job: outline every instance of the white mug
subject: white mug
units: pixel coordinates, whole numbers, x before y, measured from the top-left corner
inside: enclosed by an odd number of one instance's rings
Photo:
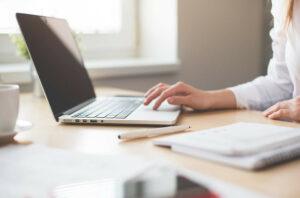
[[[12,85],[0,84],[0,134],[3,133],[7,133],[14,132],[15,126],[19,111],[19,86],[17,85]]]

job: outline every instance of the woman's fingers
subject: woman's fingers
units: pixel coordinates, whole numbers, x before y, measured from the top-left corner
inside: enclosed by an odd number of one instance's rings
[[[275,120],[279,119],[278,120],[290,118],[290,110],[286,109],[281,109],[277,111],[275,112],[274,112],[267,117],[271,119],[277,119]]]
[[[274,105],[269,108],[263,112],[263,114],[266,118],[267,117],[271,114],[279,110],[280,108],[280,107],[279,103],[278,103]]]
[[[288,107],[288,103],[286,102],[282,102],[278,103],[272,106],[265,111],[263,113],[264,116],[267,117],[276,112],[280,110],[281,109],[287,109]]]
[[[161,95],[162,92],[168,88],[166,87],[159,87],[157,88],[150,93],[146,98],[144,102],[144,105],[148,105],[149,104],[156,98]]]
[[[157,110],[164,101],[168,98],[172,96],[183,94],[189,93],[188,92],[189,87],[184,84],[185,83],[178,82],[180,83],[177,83],[173,86],[170,87],[161,93],[153,107],[154,110]]]
[[[154,91],[160,86],[162,85],[158,84],[154,86],[147,91],[144,95],[146,97]]]
[[[149,89],[144,95],[146,97],[147,97],[154,91],[158,88],[160,87],[163,88],[161,87],[166,87],[167,85],[163,83],[160,83],[156,85]]]

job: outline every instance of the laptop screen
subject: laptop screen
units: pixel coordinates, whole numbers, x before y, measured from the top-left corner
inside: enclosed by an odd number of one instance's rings
[[[50,105],[56,120],[67,110],[88,100],[95,98],[95,94],[92,83],[84,66],[80,52],[67,22],[62,19],[52,18],[18,13],[16,16],[23,35],[40,79],[45,93]]]

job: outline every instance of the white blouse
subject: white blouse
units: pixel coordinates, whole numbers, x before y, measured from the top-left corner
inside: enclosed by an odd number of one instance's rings
[[[300,4],[298,0],[295,1],[294,8],[294,14],[292,23],[286,30],[285,25],[285,0],[272,0],[272,8],[271,12],[274,18],[274,26],[270,33],[272,40],[272,44],[273,56],[269,63],[267,75],[259,77],[250,82],[229,88],[234,94],[239,108],[243,108],[259,110],[264,110],[276,103],[280,101],[286,100],[300,95]]]

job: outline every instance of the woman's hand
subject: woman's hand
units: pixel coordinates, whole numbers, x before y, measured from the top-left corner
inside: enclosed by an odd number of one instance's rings
[[[290,120],[299,122],[300,120],[300,97],[296,97],[296,98],[278,103],[274,105],[265,111],[263,112],[264,116],[265,116],[271,119],[282,120]]]
[[[232,92],[228,90],[212,91],[205,91],[195,88],[190,85],[186,84],[182,82],[179,82],[173,85],[169,85],[162,83],[160,83],[148,90],[145,95],[145,99],[144,104],[147,105],[151,103],[152,101],[156,99],[153,109],[158,109],[161,104],[166,100],[169,104],[176,105],[182,105],[197,110],[211,109],[230,108],[236,108],[235,98]]]
[[[154,99],[157,99],[153,107],[154,110],[158,109],[161,104],[166,100],[167,100],[169,104],[176,105],[182,105],[195,109],[204,109],[208,108],[208,94],[204,91],[195,88],[182,82],[179,82],[173,85],[169,85],[162,83],[160,83],[148,90],[146,94],[145,93],[146,100],[145,98],[144,104],[147,105],[151,103]]]

